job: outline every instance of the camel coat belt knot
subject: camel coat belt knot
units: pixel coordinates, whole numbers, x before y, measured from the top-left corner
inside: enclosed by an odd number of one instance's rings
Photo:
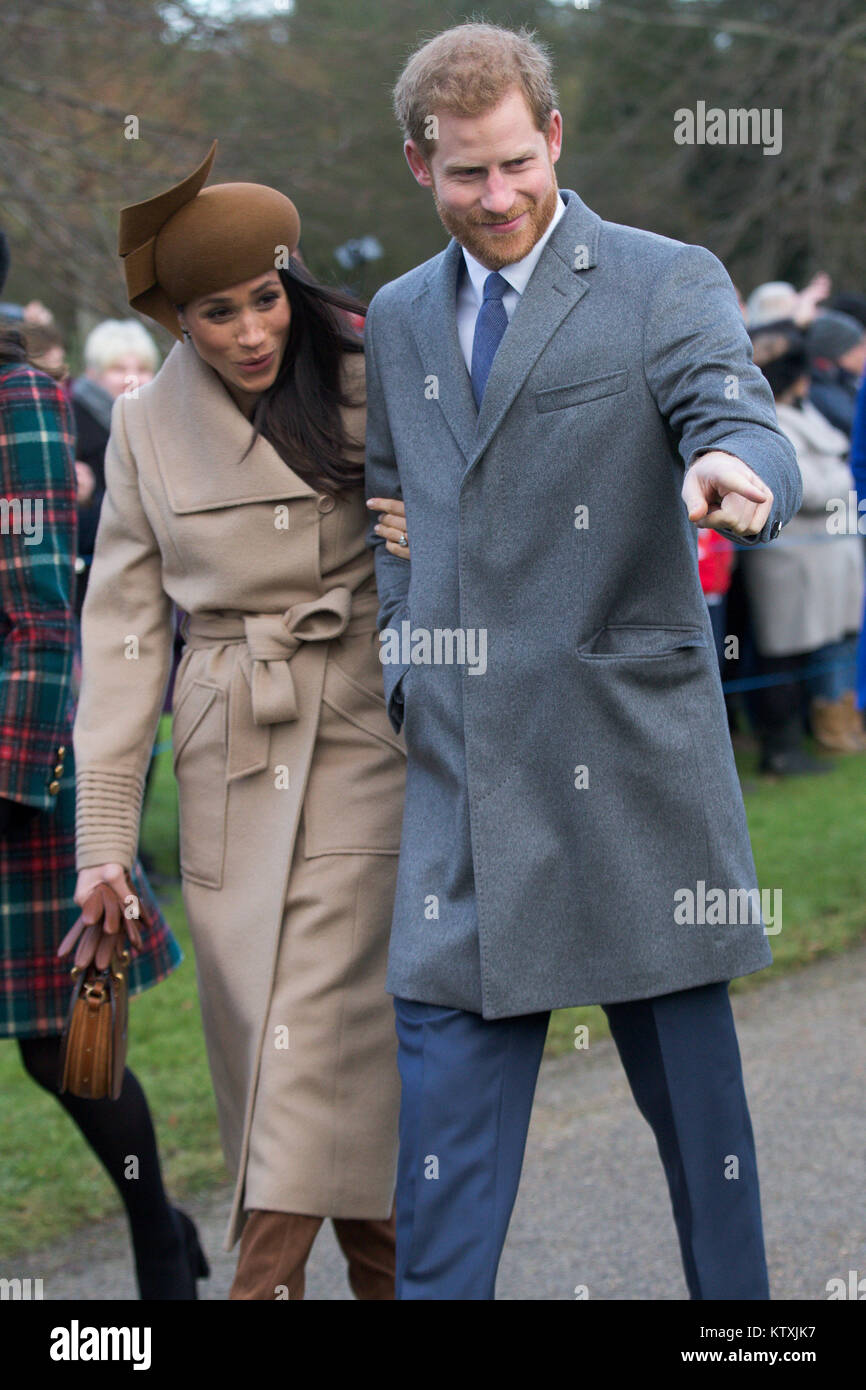
[[[253,614],[186,614],[181,628],[187,647],[193,650],[230,643],[246,643],[246,652],[234,665],[228,689],[226,782],[230,782],[262,770],[267,766],[270,725],[298,720],[299,708],[290,663],[303,642],[324,643],[343,636],[352,637],[377,631],[378,596],[375,588],[354,595],[346,586],[336,586],[314,600],[293,605],[281,613]]]

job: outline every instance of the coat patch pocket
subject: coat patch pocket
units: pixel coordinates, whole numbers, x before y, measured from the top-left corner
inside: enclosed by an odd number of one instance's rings
[[[629,374],[626,369],[596,378],[535,392],[536,408],[540,413],[558,410],[622,392],[627,388]]]
[[[304,803],[305,853],[307,857],[333,853],[399,853],[406,757],[404,739],[394,733],[387,715],[385,699],[345,671],[329,656],[325,674],[320,718]]]
[[[682,649],[707,646],[705,635],[700,628],[693,626],[663,626],[632,624],[612,624],[601,628],[590,638],[576,649],[582,659],[637,658],[664,657]]]
[[[179,813],[180,867],[183,878],[207,887],[220,888],[222,884],[227,796],[226,771],[227,742],[226,735],[226,697],[220,686],[193,679],[176,702],[172,721],[173,765],[179,793]]]

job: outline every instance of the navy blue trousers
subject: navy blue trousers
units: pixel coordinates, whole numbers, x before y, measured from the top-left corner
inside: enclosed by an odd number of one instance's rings
[[[474,1013],[394,998],[402,1088],[398,1160],[396,1298],[406,1300],[493,1300],[497,1271],[518,1187],[535,1087],[549,1020],[547,1012],[489,1021]],[[726,982],[637,1001],[603,1006],[635,1100],[654,1132],[668,1184],[691,1299],[769,1299],[755,1148]]]

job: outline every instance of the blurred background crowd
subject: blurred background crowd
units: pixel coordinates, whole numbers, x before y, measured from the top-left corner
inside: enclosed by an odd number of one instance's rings
[[[772,388],[779,426],[794,446],[803,480],[803,504],[775,544],[740,548],[710,530],[698,532],[700,576],[715,632],[732,731],[750,729],[760,742],[760,770],[775,777],[826,772],[831,762],[808,751],[804,740],[811,735],[819,753],[844,754],[866,750],[862,711],[866,700],[866,647],[862,641],[866,531],[866,297],[854,291],[834,293],[829,275],[820,272],[799,292],[790,282],[765,282],[740,301],[756,362]]]

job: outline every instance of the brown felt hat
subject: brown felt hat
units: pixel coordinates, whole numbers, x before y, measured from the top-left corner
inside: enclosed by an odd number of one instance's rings
[[[164,193],[121,210],[118,249],[123,259],[129,302],[133,308],[157,321],[182,340],[175,307],[206,294],[214,293],[273,269],[281,254],[295,252],[300,238],[300,219],[295,205],[287,196],[268,186],[251,183],[227,183],[204,188],[218,147],[215,140],[205,159],[191,175]]]

